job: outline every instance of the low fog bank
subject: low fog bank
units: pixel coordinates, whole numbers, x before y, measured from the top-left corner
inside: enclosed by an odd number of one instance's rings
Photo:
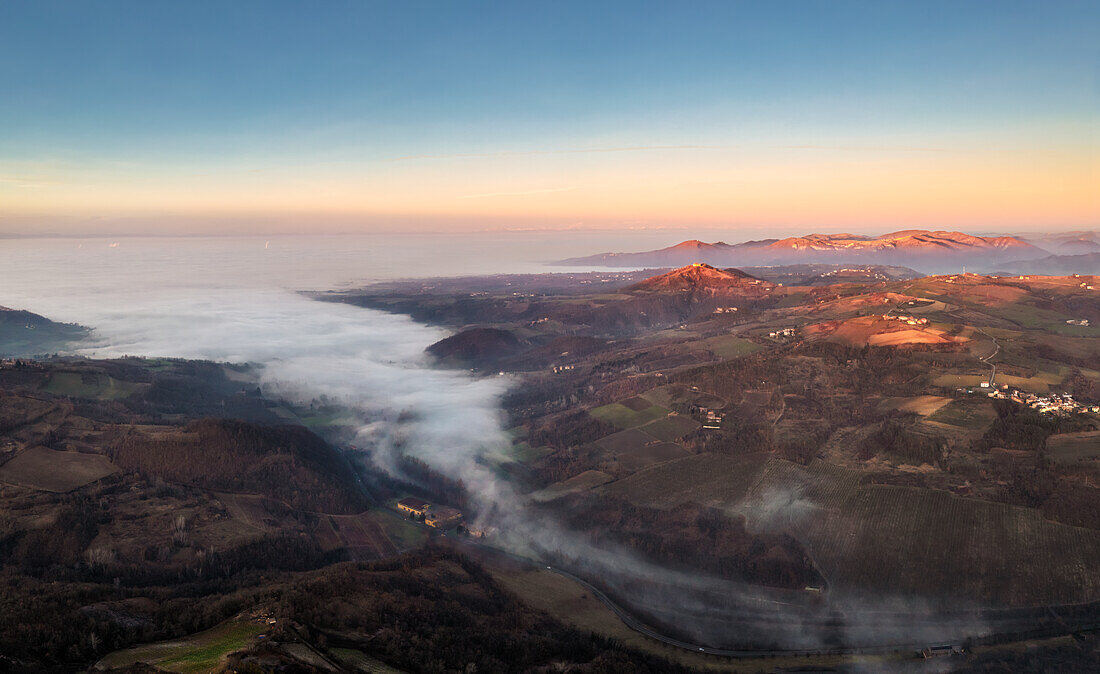
[[[113,262],[100,251],[91,264],[79,256],[13,260],[0,273],[7,292],[2,303],[29,309],[55,320],[80,323],[95,330],[79,353],[100,359],[126,355],[163,356],[255,363],[264,392],[307,404],[320,399],[346,407],[360,421],[355,442],[377,467],[400,478],[400,454],[419,459],[433,469],[464,484],[480,523],[501,529],[499,543],[515,553],[560,564],[598,586],[650,623],[670,629],[694,642],[718,647],[739,646],[815,649],[845,645],[910,644],[984,634],[989,629],[969,613],[948,621],[921,604],[888,602],[832,604],[803,592],[782,592],[661,568],[624,550],[596,548],[580,535],[528,507],[525,499],[491,467],[512,443],[502,428],[500,398],[513,381],[507,377],[474,378],[467,372],[433,368],[423,349],[448,334],[402,316],[305,298],[273,277],[271,265],[258,266],[220,254],[198,259],[163,252],[150,256],[130,254]],[[792,495],[781,495],[757,514],[759,523],[791,521],[813,506]]]

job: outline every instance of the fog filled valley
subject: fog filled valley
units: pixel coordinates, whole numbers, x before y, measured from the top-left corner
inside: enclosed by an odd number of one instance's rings
[[[0,6],[0,674],[624,674],[731,673],[1068,674],[1100,672],[1100,92],[1097,67],[1100,3],[801,0],[797,2],[389,2],[38,0]]]
[[[520,670],[566,663],[579,671],[768,670],[774,667],[915,668],[921,649],[945,648],[954,668],[1004,661],[1022,639],[1037,639],[1052,657],[1093,657],[1100,614],[1100,514],[1096,486],[1100,390],[1100,308],[1089,276],[938,275],[890,265],[821,263],[719,269],[698,263],[675,269],[554,269],[543,262],[604,245],[584,238],[552,251],[540,233],[434,241],[387,237],[14,240],[0,259],[1,305],[33,313],[5,312],[4,356],[62,355],[5,361],[0,373],[0,493],[5,625],[0,664],[16,669],[173,666],[156,643],[177,639],[181,658],[221,641],[214,661],[240,666],[396,671],[498,671],[524,659]]]

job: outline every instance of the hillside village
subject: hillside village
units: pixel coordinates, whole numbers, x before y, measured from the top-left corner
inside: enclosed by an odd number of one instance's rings
[[[1071,394],[1064,392],[1040,396],[1005,384],[997,388],[990,387],[988,382],[983,382],[979,389],[992,388],[986,395],[990,398],[1009,400],[1035,410],[1043,414],[1062,416],[1069,416],[1075,414],[1100,413],[1100,404],[1090,403],[1083,403],[1074,399]],[[973,393],[975,389],[967,389],[967,393]]]

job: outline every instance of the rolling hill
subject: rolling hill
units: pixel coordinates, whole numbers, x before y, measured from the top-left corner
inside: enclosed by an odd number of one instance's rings
[[[695,263],[643,280],[624,289],[626,293],[689,293],[694,296],[760,295],[775,285],[745,273],[737,269],[718,269],[704,263]]]
[[[0,306],[0,357],[18,357],[49,353],[64,349],[72,343],[87,336],[88,330],[80,326],[55,322],[35,313]]]
[[[497,358],[515,354],[522,350],[523,345],[511,332],[495,328],[472,328],[443,339],[428,347],[427,351],[444,363],[465,364],[476,366],[484,365]]]

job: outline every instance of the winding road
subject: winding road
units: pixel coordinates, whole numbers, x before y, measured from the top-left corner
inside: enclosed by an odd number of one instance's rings
[[[990,338],[995,348],[993,352],[984,357],[979,358],[982,362],[991,367],[991,371],[988,383],[990,388],[994,388],[997,368],[995,363],[988,362],[1000,352],[1000,346],[997,340],[983,329],[979,327],[975,326],[975,330]]]

